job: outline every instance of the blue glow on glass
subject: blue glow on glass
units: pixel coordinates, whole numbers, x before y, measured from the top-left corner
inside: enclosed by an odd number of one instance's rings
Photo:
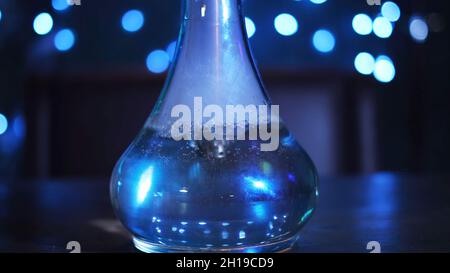
[[[368,75],[372,74],[375,68],[375,61],[374,57],[370,54],[366,52],[361,52],[355,57],[354,64],[356,70],[360,73],[364,75]]]
[[[130,10],[125,13],[122,17],[122,25],[123,29],[129,32],[135,32],[142,28],[142,27],[144,23],[144,16],[142,12],[134,9],[135,10]]]
[[[258,203],[252,207],[254,215],[259,219],[266,219],[267,215],[267,211],[264,205]]]
[[[248,37],[249,38],[253,37],[256,31],[256,27],[254,23],[249,17],[245,17],[245,21],[246,29]]]
[[[72,48],[75,42],[75,36],[72,30],[68,29],[63,29],[58,32],[55,36],[54,40],[54,44],[57,50],[62,51],[66,51]]]
[[[0,9],[0,22],[2,18],[2,11]]]
[[[388,56],[382,55],[377,58],[375,62],[374,75],[374,76],[378,81],[383,83],[387,83],[391,82],[394,78],[396,73],[395,67],[392,61]]]
[[[314,33],[312,41],[315,48],[317,50],[320,52],[325,53],[331,52],[334,49],[335,45],[335,39],[333,35],[330,31],[324,29],[320,29],[322,30],[319,30]]]
[[[146,61],[147,67],[150,72],[157,73],[162,73],[168,69],[170,61],[170,58],[166,51],[162,50],[156,50],[151,52],[148,56]]]
[[[201,225],[206,225],[207,223],[203,221],[202,221],[197,224]]]
[[[53,20],[50,14],[46,13],[40,13],[40,14],[36,16],[33,22],[33,27],[35,32],[40,35],[44,35],[50,32],[53,26]]]
[[[178,41],[175,41],[171,42],[168,46],[167,45],[166,52],[169,57],[171,63],[174,59],[176,50],[177,42]]]
[[[328,0],[311,0],[309,1],[315,4],[322,4],[326,2]]]
[[[278,15],[275,19],[274,24],[276,31],[280,34],[284,36],[290,36],[295,34],[298,30],[298,23],[296,19],[292,15],[285,13]]]
[[[382,16],[388,19],[389,21],[394,22],[398,21],[400,19],[401,13],[399,6],[395,3],[391,1],[388,1],[383,4],[381,8],[381,12]]]
[[[144,172],[141,176],[139,181],[138,184],[138,189],[137,200],[138,204],[140,204],[144,202],[150,190],[152,185],[154,168],[153,166],[149,166]]]
[[[8,127],[8,121],[6,117],[2,114],[0,112],[0,135],[4,134],[7,131]]]
[[[62,11],[68,8],[69,6],[67,2],[69,1],[67,0],[52,0],[52,6],[55,10],[60,11]]]
[[[244,251],[246,253],[258,253],[258,250],[255,248],[249,248]]]
[[[265,195],[274,196],[275,194],[270,188],[268,182],[262,179],[260,179],[252,177],[245,177],[244,179],[247,183],[247,190],[249,194],[256,195]]]
[[[357,34],[362,35],[369,35],[372,31],[372,24],[373,24],[372,20],[368,15],[364,14],[359,14],[355,15],[352,21],[352,25],[353,29]]]
[[[378,36],[380,38],[386,38],[390,37],[393,31],[393,27],[391,22],[386,18],[382,16],[380,16],[376,18],[373,23],[373,31],[377,37]]]
[[[259,181],[253,181],[252,184],[253,182],[253,187],[258,188],[256,189],[266,190],[267,188],[267,187],[263,182]]]
[[[246,234],[244,230],[243,232],[242,229],[239,233],[239,239],[245,239],[246,238]]]
[[[420,43],[425,41],[427,39],[429,31],[428,26],[424,19],[420,17],[413,17],[410,22],[409,27],[409,31],[411,36],[415,41]]]

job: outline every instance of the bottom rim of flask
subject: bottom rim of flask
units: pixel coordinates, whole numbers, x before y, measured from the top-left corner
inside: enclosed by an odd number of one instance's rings
[[[271,253],[278,252],[276,253],[288,252],[296,243],[298,241],[299,235],[295,235],[295,236],[285,239],[278,241],[273,242],[269,242],[266,244],[262,244],[238,247],[207,247],[203,248],[199,247],[177,246],[173,246],[151,243],[143,239],[133,236],[133,242],[135,247],[139,250],[145,253],[194,253],[198,252],[203,253]]]

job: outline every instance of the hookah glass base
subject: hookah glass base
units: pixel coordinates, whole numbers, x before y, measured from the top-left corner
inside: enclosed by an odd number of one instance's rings
[[[298,235],[291,238],[283,240],[277,242],[273,242],[262,245],[248,246],[244,247],[224,248],[201,248],[179,247],[166,246],[162,245],[156,244],[151,243],[139,238],[133,237],[133,242],[136,248],[141,251],[147,253],[186,253],[201,252],[224,253],[276,253],[274,252],[280,253],[287,252],[295,245],[297,241],[299,236]]]

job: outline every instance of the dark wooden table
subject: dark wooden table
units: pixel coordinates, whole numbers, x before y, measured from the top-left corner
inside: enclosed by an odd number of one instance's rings
[[[321,193],[318,208],[310,223],[302,231],[300,240],[293,252],[370,252],[366,249],[368,241],[376,241],[380,243],[382,252],[450,252],[450,176],[416,176],[387,173],[380,173],[375,175],[359,177],[325,178],[321,179]],[[81,252],[135,252],[129,236],[115,218],[110,206],[107,180],[83,179],[64,180],[0,182],[0,252],[69,252],[66,248],[68,241],[78,241],[81,245]]]

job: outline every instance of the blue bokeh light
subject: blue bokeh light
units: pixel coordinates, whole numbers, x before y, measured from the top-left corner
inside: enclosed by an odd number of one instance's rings
[[[372,31],[372,23],[373,25],[372,19],[366,14],[361,14],[363,13],[355,15],[352,21],[352,26],[354,30],[357,34],[364,35],[369,35]]]
[[[68,0],[52,0],[52,6],[55,10],[60,11],[62,11],[68,8],[69,7]]]
[[[424,19],[420,17],[413,17],[410,22],[409,27],[409,31],[411,36],[415,41],[420,43],[425,41],[427,39],[429,31],[428,26]]]
[[[171,62],[174,60],[175,55],[176,51],[177,41],[173,41],[167,46],[166,50],[166,54],[167,53]]]
[[[322,4],[326,2],[328,0],[311,0],[309,1],[315,4]]]
[[[0,112],[0,135],[4,134],[7,131],[8,127],[8,121],[6,117],[2,114]]]
[[[246,29],[248,37],[249,38],[253,37],[256,31],[256,27],[254,23],[249,17],[245,17],[245,21]]]
[[[276,31],[280,34],[284,36],[290,36],[295,34],[298,30],[298,23],[296,19],[292,15],[285,13],[278,15],[275,19],[274,24]]]
[[[66,51],[72,48],[75,42],[75,36],[72,30],[68,29],[63,29],[56,33],[54,40],[54,44],[57,50],[62,51]]]
[[[53,20],[50,14],[46,13],[39,13],[35,18],[33,22],[33,27],[35,32],[40,35],[44,35],[50,32],[53,26]]]
[[[364,75],[368,75],[372,74],[375,68],[375,61],[374,57],[370,54],[366,52],[361,52],[355,57],[354,64],[356,70],[360,73]]]
[[[166,51],[162,50],[156,50],[151,52],[148,56],[146,60],[147,67],[150,72],[157,73],[162,73],[168,69],[170,61],[170,58]]]
[[[374,72],[374,76],[378,81],[383,83],[387,83],[391,82],[394,78],[396,74],[395,66],[394,65],[392,61],[388,56],[382,55],[376,59],[375,64]]]
[[[376,36],[377,36],[380,38],[386,38],[390,37],[393,31],[393,27],[391,22],[386,18],[382,16],[380,16],[376,18],[373,23],[373,30]]]
[[[129,32],[135,32],[142,28],[142,27],[144,23],[144,16],[142,12],[138,10],[133,9],[126,12],[122,17],[122,25],[123,29]]]
[[[331,52],[334,49],[335,45],[335,39],[333,35],[330,31],[323,29],[322,29],[315,32],[312,39],[314,47],[320,52],[325,53]]]
[[[23,116],[19,115],[14,118],[12,126],[13,131],[17,138],[21,139],[25,136],[26,132],[26,124],[24,119]]]
[[[2,11],[0,9],[0,22],[2,18]]]
[[[384,3],[381,8],[381,12],[382,16],[388,19],[389,21],[394,22],[398,21],[400,19],[401,13],[399,6],[395,3],[391,1],[388,1]]]

